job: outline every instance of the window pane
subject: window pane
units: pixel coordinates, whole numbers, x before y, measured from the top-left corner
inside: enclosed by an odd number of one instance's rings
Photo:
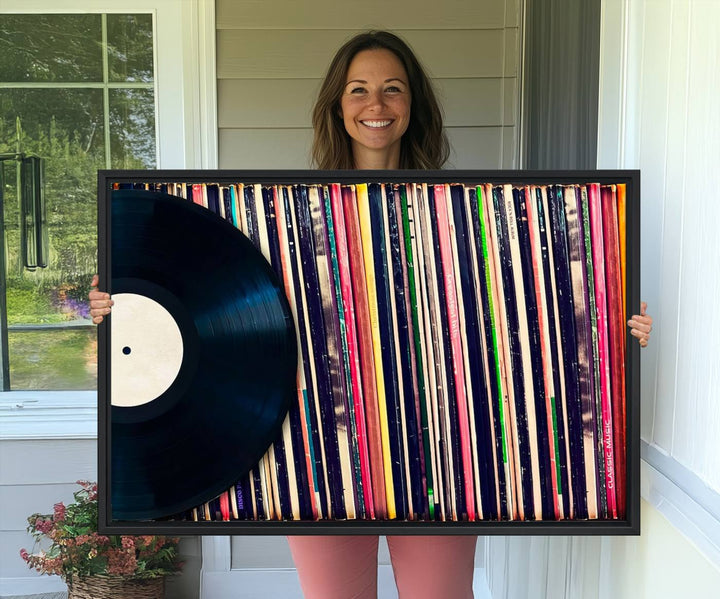
[[[90,326],[85,329],[9,332],[8,339],[10,353],[12,357],[11,383],[14,390],[86,390],[95,389],[97,385],[97,364],[96,356],[97,348],[96,327]]]
[[[9,338],[10,380],[12,389],[92,389],[95,385],[94,330],[66,330],[67,323],[88,318],[86,300],[90,279],[96,268],[96,171],[104,166],[104,129],[102,89],[12,89],[2,91],[0,97],[0,152],[15,151],[18,134],[15,123],[20,122],[20,149],[25,153],[37,155],[45,159],[45,196],[50,253],[48,267],[31,271],[24,268],[21,259],[16,172],[17,164],[14,160],[4,161],[4,190],[3,204],[5,228]],[[41,331],[16,330],[19,325],[37,325],[57,327]]]
[[[99,82],[103,81],[101,30],[101,16],[97,14],[13,15],[0,14],[0,82]]]
[[[145,168],[155,168],[156,162],[155,124],[154,105],[154,93],[152,89],[110,89],[110,120],[111,162],[112,168],[132,169]]]
[[[152,15],[148,14],[132,15],[118,15],[112,14],[107,16],[107,27],[109,80],[115,82],[153,82],[153,46]]]

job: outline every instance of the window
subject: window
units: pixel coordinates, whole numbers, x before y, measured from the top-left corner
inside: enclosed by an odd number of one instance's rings
[[[20,14],[0,16],[0,42],[4,59],[0,64],[0,151],[2,176],[7,322],[7,352],[4,358],[9,366],[9,381],[4,381],[5,389],[93,389],[96,385],[96,331],[88,319],[86,299],[90,280],[96,269],[96,171],[100,168],[155,168],[156,161],[153,23],[152,14]],[[22,251],[25,220],[19,211],[23,193],[18,194],[20,158],[37,155],[44,161],[44,219],[47,244],[47,267],[28,267]]]

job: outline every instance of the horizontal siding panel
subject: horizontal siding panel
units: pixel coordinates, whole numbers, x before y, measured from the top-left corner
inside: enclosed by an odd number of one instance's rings
[[[503,115],[503,86],[507,89],[508,85],[503,83],[503,79],[497,78],[486,78],[482,79],[441,79],[435,81],[440,99],[445,115],[444,124],[449,127],[472,126],[470,127],[509,125],[514,124],[514,116],[507,114]]]
[[[503,132],[503,127],[461,127],[457,128],[448,128],[447,133],[451,147],[451,155],[446,168],[463,169],[497,169],[501,167],[501,143]]]
[[[504,0],[447,0],[443,2],[408,0],[366,0],[362,2],[351,1],[339,3],[335,0],[315,0],[311,2],[283,2],[280,9],[277,3],[264,0],[218,0],[216,19],[217,29],[250,29],[254,28],[275,29],[347,29],[349,24],[360,29],[456,29],[501,27],[506,16],[506,4]],[[510,0],[508,4],[515,5],[518,0]]]
[[[30,552],[33,547],[33,539],[28,533],[24,531],[2,531],[2,542],[0,542],[0,580],[4,579],[40,576],[34,570],[30,570],[27,565],[20,557],[19,552],[21,548],[25,548]],[[4,590],[0,587],[1,596],[5,597]]]
[[[312,129],[220,129],[219,134],[219,168],[224,169],[305,169],[309,168],[310,158],[310,148],[312,140]]]
[[[97,440],[69,440],[65,441],[47,440],[22,440],[20,441],[0,441],[0,485],[11,485],[57,483],[73,483],[78,480],[95,480],[97,476]]]
[[[332,30],[320,33],[308,30],[219,30],[217,40],[217,79],[234,78],[322,78],[335,52],[354,32]],[[491,30],[475,30],[441,31],[423,30],[398,32],[408,41],[434,78],[502,77],[504,71],[507,76],[516,76],[516,66],[507,62],[511,55],[508,45],[514,48],[517,35],[517,30],[512,30],[513,34],[506,36],[503,29]],[[503,63],[503,48],[505,48],[505,67]]]
[[[80,488],[73,483],[13,485],[14,486],[0,486],[0,504],[2,508],[0,512],[0,531],[24,531],[27,526],[27,517],[34,513],[48,514],[53,512],[53,505],[61,501],[67,503],[73,501],[73,492]]]
[[[507,0],[504,2],[505,6],[505,27],[520,27],[520,0]]]
[[[302,169],[309,168],[309,152],[312,139],[312,129],[224,129],[219,131],[219,169]],[[504,131],[513,127],[450,127],[446,130],[451,146],[451,155],[446,168],[469,169],[495,169],[503,167],[503,154],[502,143]]]
[[[227,79],[218,81],[218,120],[220,128],[295,128],[310,127],[311,113],[321,81],[320,79],[286,79],[282,80],[260,79],[246,80]],[[450,126],[484,126],[513,125],[515,120],[514,110],[516,79],[487,78],[483,79],[445,79],[435,80],[439,98],[445,114],[445,125]]]
[[[503,125],[517,125],[517,117],[519,105],[518,98],[518,78],[504,78],[504,82],[503,103],[504,101],[503,116]]]
[[[518,169],[518,127],[503,127],[503,142],[502,163],[500,168],[505,169]]]
[[[504,31],[504,46],[505,50],[504,63],[504,77],[517,77],[519,73],[520,39],[518,28],[510,28],[505,30]]]
[[[250,80],[228,79],[218,81],[218,128],[303,128],[311,126],[311,112],[322,79],[256,79]]]

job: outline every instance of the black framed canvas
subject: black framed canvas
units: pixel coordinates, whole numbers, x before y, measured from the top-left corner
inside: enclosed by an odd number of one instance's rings
[[[113,294],[113,312],[99,328],[99,526],[102,533],[122,534],[640,534],[639,456],[639,347],[626,328],[627,315],[639,302],[640,171],[99,171],[99,269],[101,288]]]

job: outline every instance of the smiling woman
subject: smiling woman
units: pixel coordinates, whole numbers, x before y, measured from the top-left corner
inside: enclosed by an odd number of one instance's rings
[[[433,86],[423,67],[405,42],[387,31],[372,31],[354,36],[338,50],[329,67],[320,89],[312,118],[314,133],[312,156],[314,165],[320,169],[389,168],[416,169],[441,169],[449,157],[449,146],[443,127],[442,115]]]
[[[370,168],[381,169],[393,168],[389,164],[400,164],[401,139],[408,127],[411,109],[411,94],[405,69],[399,59],[390,50],[374,49],[358,53],[350,64],[347,75],[347,83],[341,99],[341,114],[346,131],[352,139],[351,144],[356,169]]]

